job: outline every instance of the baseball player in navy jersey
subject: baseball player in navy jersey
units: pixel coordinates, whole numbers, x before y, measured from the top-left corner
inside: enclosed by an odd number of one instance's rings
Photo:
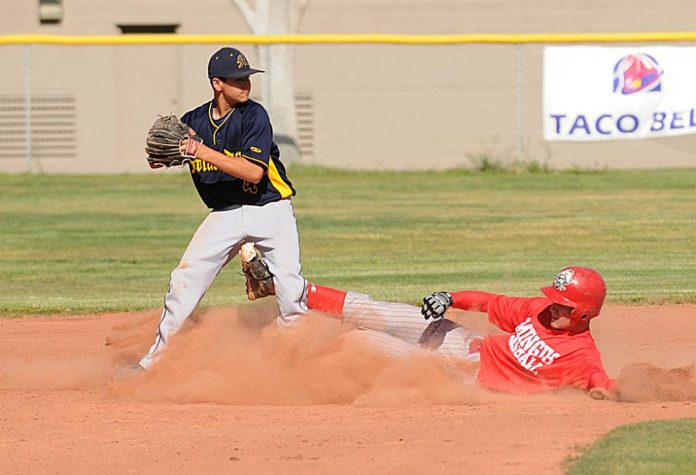
[[[193,312],[220,271],[238,253],[244,242],[252,242],[261,250],[272,273],[280,312],[277,324],[287,327],[307,311],[305,293],[306,283],[301,271],[299,238],[291,197],[296,194],[279,156],[279,150],[273,139],[273,132],[269,117],[263,106],[249,98],[251,88],[250,75],[264,71],[251,68],[245,56],[237,49],[226,47],[213,54],[208,63],[208,75],[214,96],[212,100],[184,114],[181,120],[204,141],[195,159],[189,164],[192,180],[202,200],[211,210],[192,238],[179,263],[172,273],[154,343],[147,354],[140,360],[139,366],[146,369],[151,367],[174,335]]]

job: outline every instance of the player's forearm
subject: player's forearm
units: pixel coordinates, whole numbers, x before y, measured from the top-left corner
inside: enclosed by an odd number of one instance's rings
[[[588,389],[592,389],[597,388],[605,389],[610,391],[614,389],[617,381],[613,379],[608,376],[605,371],[598,371],[593,373],[591,377],[588,385]]]
[[[263,168],[241,157],[231,157],[223,154],[209,147],[202,145],[197,157],[217,167],[217,168],[230,175],[252,183],[259,183],[263,176],[264,172]]]
[[[594,374],[591,378],[587,388],[586,388],[592,398],[603,400],[619,400],[621,399],[616,387],[616,380],[610,378],[603,372],[599,372]]]
[[[478,291],[459,291],[451,293],[453,301],[453,307],[464,310],[471,310],[483,312],[487,312],[490,299],[494,296],[494,294]]]

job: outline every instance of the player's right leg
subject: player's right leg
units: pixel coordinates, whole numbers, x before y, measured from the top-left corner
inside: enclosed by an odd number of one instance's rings
[[[307,301],[309,309],[317,310],[341,318],[343,322],[350,323],[360,328],[381,332],[396,338],[410,345],[419,345],[423,334],[431,323],[423,318],[419,307],[401,303],[374,300],[367,295],[350,291],[346,292],[309,283]],[[486,335],[473,331],[447,320],[437,327],[424,346],[449,357],[463,358],[469,361],[478,361],[480,342]],[[393,353],[402,352],[404,348],[398,347]]]
[[[179,330],[186,320],[193,312],[224,265],[238,252],[244,236],[241,209],[211,212],[201,224],[191,240],[178,265],[172,272],[168,291],[165,297],[163,312],[158,325],[155,341],[149,351],[139,362],[142,367],[149,369],[168,343],[171,337]]]
[[[306,290],[306,281],[303,276],[300,258],[300,244],[293,204],[289,198],[261,206],[248,206],[244,208],[247,215],[247,239],[254,243],[263,254],[270,272],[272,273],[279,311],[277,322],[281,327],[290,327],[308,310],[303,298]]]
[[[368,295],[354,292],[347,292],[343,310],[343,321],[360,327],[383,332],[396,337],[408,343],[417,345],[429,323],[422,316],[418,307],[408,304],[375,300]]]
[[[386,333],[412,344],[418,344],[420,338],[428,325],[427,321],[423,318],[418,307],[401,303],[379,301],[373,299],[367,295],[350,291],[346,292],[314,284],[308,284],[307,304],[309,308],[338,316],[345,322],[362,328],[374,330]]]

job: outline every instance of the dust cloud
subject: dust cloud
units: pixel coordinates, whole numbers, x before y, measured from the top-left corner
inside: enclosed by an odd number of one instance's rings
[[[668,369],[655,366],[649,363],[634,363],[624,367],[617,380],[616,391],[619,400],[629,402],[674,401],[696,401],[696,367],[692,365]]]
[[[232,405],[287,405],[348,404],[367,406],[395,406],[453,404],[485,404],[525,400],[587,398],[583,392],[571,390],[536,396],[514,396],[490,392],[473,384],[475,367],[452,365],[434,354],[421,354],[408,359],[396,359],[378,351],[360,338],[361,332],[330,318],[311,313],[292,330],[280,329],[274,324],[275,306],[257,302],[254,306],[215,308],[196,313],[173,340],[156,366],[149,371],[115,379],[118,369],[136,362],[147,350],[153,341],[159,316],[158,312],[122,315],[108,333],[102,350],[88,355],[75,354],[58,360],[38,357],[21,359],[3,358],[0,362],[0,389],[79,390],[107,390],[113,397],[155,402],[196,403],[214,403]],[[632,402],[696,400],[696,370],[693,365],[667,369],[647,363],[624,364],[617,382],[618,400]]]
[[[295,329],[280,329],[271,321],[272,309],[249,316],[234,308],[217,308],[200,315],[172,341],[158,364],[149,371],[111,384],[110,389],[116,395],[150,401],[164,401],[184,403],[201,402],[241,405],[287,405],[350,404],[376,406],[385,405],[423,405],[485,402],[497,397],[473,385],[472,368],[448,366],[435,355],[419,356],[405,360],[392,358],[372,348],[359,337],[359,333],[335,320],[310,313]],[[142,338],[143,326],[120,327],[108,341],[116,352],[118,361],[136,360],[152,340],[152,326],[148,328],[147,338]]]

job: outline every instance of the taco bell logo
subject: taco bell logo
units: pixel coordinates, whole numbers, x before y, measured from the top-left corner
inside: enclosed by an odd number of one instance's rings
[[[630,54],[624,57],[617,62],[614,68],[613,92],[628,95],[643,92],[660,92],[663,72],[654,58],[647,54],[639,53],[637,54]]]

